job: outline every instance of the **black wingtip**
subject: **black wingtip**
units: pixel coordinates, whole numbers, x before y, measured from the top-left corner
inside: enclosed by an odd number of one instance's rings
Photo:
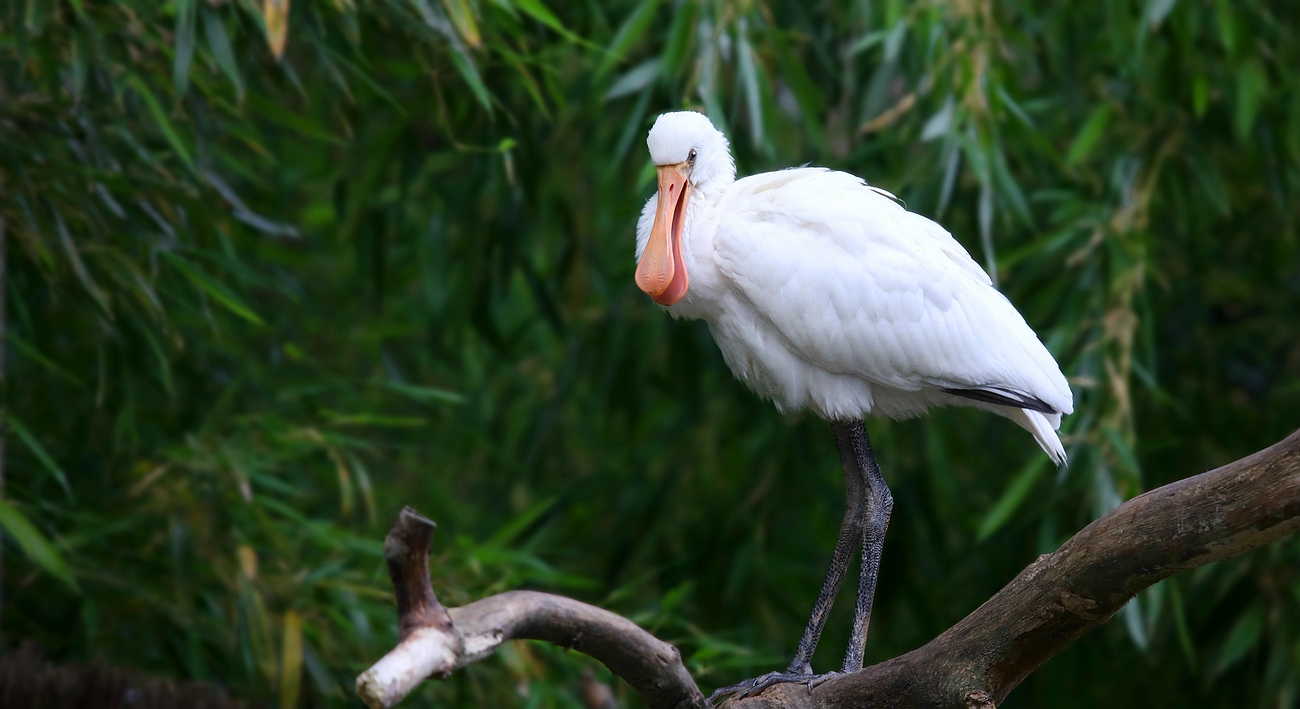
[[[1038,398],[1004,390],[997,390],[974,388],[965,389],[961,388],[944,388],[943,391],[950,394],[982,402],[1031,410],[1046,414],[1055,414],[1059,412],[1045,402]]]

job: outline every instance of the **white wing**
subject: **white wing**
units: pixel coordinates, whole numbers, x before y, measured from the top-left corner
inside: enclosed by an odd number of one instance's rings
[[[847,174],[820,169],[799,169],[758,175],[736,182],[720,206],[726,214],[715,237],[715,261],[743,298],[773,326],[794,353],[814,366],[909,392],[925,388],[976,390],[1039,400],[1058,413],[1072,413],[1072,395],[1057,364],[1011,303],[993,287],[987,275],[946,230],[928,219],[906,211],[886,194]]]

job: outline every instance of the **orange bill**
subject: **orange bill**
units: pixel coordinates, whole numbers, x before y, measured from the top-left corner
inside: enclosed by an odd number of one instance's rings
[[[674,305],[687,293],[689,282],[682,256],[682,232],[690,196],[693,189],[684,171],[685,164],[658,167],[658,204],[649,239],[638,265],[635,278],[638,287],[660,305]]]

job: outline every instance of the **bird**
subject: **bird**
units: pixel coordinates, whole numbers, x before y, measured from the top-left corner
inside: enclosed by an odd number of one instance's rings
[[[882,550],[893,503],[866,431],[866,418],[905,419],[941,406],[964,405],[1007,417],[1028,431],[1051,460],[1062,467],[1068,460],[1058,432],[1062,416],[1073,412],[1073,395],[1059,365],[1013,304],[995,286],[986,272],[947,230],[927,217],[908,211],[892,194],[849,173],[808,166],[761,173],[738,179],[728,140],[705,115],[691,110],[660,114],[648,134],[647,146],[657,174],[657,191],[645,204],[636,227],[636,286],[673,317],[704,321],[732,374],[782,412],[809,411],[830,422],[845,475],[846,508],[829,568],[792,661],[784,672],[773,672],[715,691],[711,699],[752,694],[778,683],[805,682],[811,688],[838,673],[813,674],[811,659],[853,554],[862,551],[852,631],[840,673],[861,670]]]

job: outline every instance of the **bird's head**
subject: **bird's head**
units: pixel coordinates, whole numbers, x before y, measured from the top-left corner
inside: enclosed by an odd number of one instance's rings
[[[726,138],[704,114],[688,111],[661,114],[649,132],[647,144],[658,174],[658,194],[654,221],[636,271],[636,285],[657,303],[671,305],[679,301],[687,292],[689,281],[682,255],[682,237],[688,209],[693,193],[700,192],[710,194],[718,192],[735,180],[735,169]]]

